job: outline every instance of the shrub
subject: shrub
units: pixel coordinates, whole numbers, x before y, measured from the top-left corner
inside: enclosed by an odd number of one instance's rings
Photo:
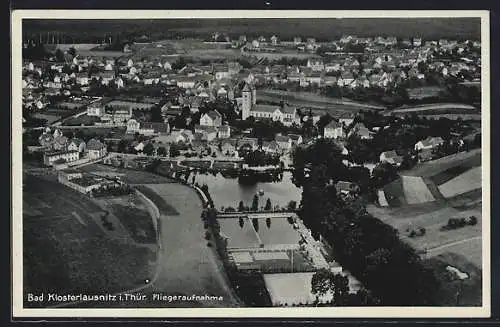
[[[421,236],[422,236],[426,234],[426,229],[422,227],[419,229],[420,235]]]
[[[469,225],[473,226],[477,224],[478,222],[478,220],[476,216],[470,216],[468,222]]]
[[[417,232],[416,234],[415,230],[411,230],[410,234],[409,232],[409,237],[413,238],[413,237],[417,236]]]

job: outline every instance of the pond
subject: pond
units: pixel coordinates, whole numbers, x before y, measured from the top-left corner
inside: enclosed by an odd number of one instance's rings
[[[195,180],[199,185],[207,184],[212,198],[216,207],[220,210],[221,206],[237,208],[240,201],[243,201],[246,206],[251,206],[253,198],[255,194],[259,195],[259,206],[264,206],[269,197],[273,206],[285,207],[291,201],[296,201],[297,205],[300,203],[302,192],[301,188],[296,187],[292,182],[292,172],[284,172],[282,181],[276,182],[260,182],[253,185],[246,185],[238,183],[238,178],[226,178],[219,173],[215,176],[211,174],[197,174]],[[261,189],[264,193],[261,195],[258,194]]]

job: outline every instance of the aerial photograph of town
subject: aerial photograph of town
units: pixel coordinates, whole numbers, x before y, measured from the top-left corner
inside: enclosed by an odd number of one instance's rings
[[[22,212],[17,219],[22,222],[22,303],[24,308],[126,308],[359,307],[482,307],[483,299],[482,109],[481,65],[481,18],[342,18],[70,19],[22,19],[22,98]]]

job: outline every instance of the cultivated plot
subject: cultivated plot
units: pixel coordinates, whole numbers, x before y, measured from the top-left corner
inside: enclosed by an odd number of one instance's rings
[[[427,186],[421,177],[407,176],[401,176],[405,197],[408,204],[419,204],[433,201],[435,200],[432,194],[429,190]]]
[[[440,192],[442,193],[444,197],[448,198],[465,193],[481,188],[482,184],[481,167],[477,167],[472,169],[450,180],[443,184],[438,187]]]
[[[102,214],[102,209],[84,196],[66,187],[30,176],[25,178],[23,198],[41,213],[37,218],[23,214],[24,286],[24,292],[52,292],[65,293],[92,292],[97,294],[118,292],[133,288],[143,283],[144,279],[151,278],[157,254],[147,247],[139,247],[109,238],[93,219],[92,214]],[[47,305],[41,302],[41,306]]]

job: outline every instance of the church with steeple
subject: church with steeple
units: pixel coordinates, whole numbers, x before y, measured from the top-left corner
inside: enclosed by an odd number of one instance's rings
[[[300,119],[297,114],[295,107],[284,105],[279,106],[275,105],[259,104],[256,103],[256,91],[255,86],[246,82],[242,90],[241,112],[242,120],[245,120],[249,117],[253,117],[256,119],[270,119],[274,121],[279,121],[286,126],[291,126],[294,122],[298,124],[300,123]]]

